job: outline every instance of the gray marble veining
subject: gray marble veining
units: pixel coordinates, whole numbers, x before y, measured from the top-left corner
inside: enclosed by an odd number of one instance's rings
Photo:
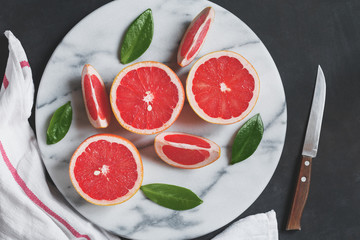
[[[54,52],[43,74],[36,103],[36,130],[40,148],[46,168],[57,187],[73,207],[91,221],[121,236],[138,239],[182,239],[193,238],[214,231],[236,218],[252,204],[265,188],[273,174],[280,158],[284,142],[287,121],[285,96],[280,76],[270,55],[261,41],[242,21],[226,10],[210,2],[203,0],[140,0],[134,1],[124,0],[112,2],[95,11],[75,26],[66,36]],[[87,119],[81,93],[81,71],[84,64],[89,62],[99,72],[109,89],[114,78],[124,65],[120,64],[118,57],[119,44],[128,25],[143,11],[148,8],[152,9],[155,25],[154,37],[150,47],[137,61],[149,60],[163,62],[173,69],[184,83],[191,65],[182,69],[176,65],[176,52],[183,33],[190,22],[203,8],[212,5],[215,10],[215,21],[211,27],[205,43],[197,58],[209,52],[221,50],[231,50],[239,53],[249,60],[258,72],[260,79],[260,95],[256,106],[246,119],[233,125],[220,126],[208,123],[199,118],[186,102],[181,114],[175,123],[169,130],[187,132],[207,137],[221,146],[222,153],[221,158],[212,164],[201,169],[187,170],[174,168],[159,160],[153,147],[154,136],[142,136],[131,133],[122,128],[113,117],[110,127],[102,131],[94,129]],[[109,132],[118,134],[132,141],[138,148],[142,157],[144,166],[144,184],[159,182],[187,187],[200,196],[205,202],[192,210],[179,212],[161,207],[146,199],[140,191],[131,199],[120,205],[105,207],[93,205],[82,199],[72,186],[68,173],[69,161],[77,146],[87,137],[100,132]],[[257,113],[261,113],[265,128],[263,139],[254,155],[241,163],[229,166],[232,142],[236,132],[245,120]],[[60,106],[71,99],[74,112],[72,125],[66,137],[60,142],[54,145],[46,145],[46,130],[52,113]]]

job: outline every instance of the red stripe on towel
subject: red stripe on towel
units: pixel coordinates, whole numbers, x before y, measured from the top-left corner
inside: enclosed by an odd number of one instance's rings
[[[4,75],[3,80],[3,84],[5,89],[8,87],[9,83],[8,79],[7,79],[6,75]]]
[[[3,84],[5,89],[8,87],[9,83],[9,82],[5,74],[4,75],[3,80]],[[26,67],[30,67],[29,63],[27,62],[29,61],[24,61],[26,60],[22,61],[21,60],[20,65],[22,68]]]
[[[26,61],[21,61],[20,64],[22,68],[27,67],[25,66],[30,67],[29,63]]]
[[[89,240],[91,238],[87,235],[83,235],[81,234],[77,231],[67,222],[48,207],[29,189],[24,181],[20,176],[17,171],[14,167],[9,160],[1,142],[0,140],[0,151],[5,163],[10,171],[15,180],[23,190],[28,197],[37,205],[54,218],[62,224],[77,238],[85,238]]]

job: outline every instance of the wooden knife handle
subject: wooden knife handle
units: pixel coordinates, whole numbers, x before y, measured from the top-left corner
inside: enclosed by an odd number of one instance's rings
[[[308,196],[310,184],[311,168],[312,162],[312,158],[307,156],[303,156],[300,169],[295,193],[287,225],[286,230],[301,230],[300,222],[304,207]]]

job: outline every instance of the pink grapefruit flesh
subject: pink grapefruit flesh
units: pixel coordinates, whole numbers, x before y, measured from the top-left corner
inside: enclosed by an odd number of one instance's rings
[[[243,57],[237,53],[229,51],[218,51],[206,55],[201,58],[194,64],[189,73],[186,84],[186,94],[191,107],[200,117],[209,122],[217,124],[231,124],[239,121],[246,117],[251,112],[255,105],[259,95],[260,87],[260,83],[258,75],[252,65]]]
[[[201,49],[206,37],[209,30],[210,26],[214,19],[215,14],[212,7],[207,7],[200,12],[193,20],[187,29],[185,33],[179,46],[177,57],[177,61],[179,65],[183,67],[186,66],[192,62]]]
[[[220,148],[217,144],[210,140],[205,138],[194,135],[184,133],[176,132],[163,132],[156,136],[154,145],[157,155],[165,162],[175,167],[189,169],[200,168],[205,166],[217,160],[220,156]]]
[[[181,111],[184,103],[185,95],[183,87],[177,75],[168,67],[162,63],[149,61],[136,63],[125,68],[117,75],[112,85],[110,93],[110,100],[112,109],[117,120],[127,130],[140,134],[153,134],[158,133],[168,128],[174,123]]]
[[[72,183],[78,193],[86,200],[94,204],[101,205],[112,205],[121,203],[131,198],[137,192],[141,185],[143,177],[143,170],[142,161],[138,151],[134,145],[129,141],[119,136],[108,134],[99,134],[90,137],[80,144],[73,155],[70,162],[69,172]]]
[[[88,118],[91,124],[96,128],[106,128],[109,124],[111,117],[110,103],[109,100],[108,95],[106,91],[104,83],[97,71],[90,65],[86,64],[83,69],[82,74],[82,78],[81,82],[82,86],[83,97]]]

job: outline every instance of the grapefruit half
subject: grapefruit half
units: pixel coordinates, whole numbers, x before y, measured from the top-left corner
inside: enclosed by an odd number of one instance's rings
[[[141,185],[143,177],[143,167],[141,158],[139,153],[135,146],[128,140],[119,136],[108,134],[99,134],[90,137],[80,144],[74,153],[71,159],[69,169],[70,178],[73,185],[77,192],[87,201],[97,205],[113,205],[121,203],[131,198],[137,192]]]
[[[164,132],[157,135],[154,142],[155,150],[158,156],[165,162],[175,167],[189,169],[200,168],[210,164],[219,158],[221,150],[219,146],[214,142],[208,139],[201,137],[195,135],[177,132]]]
[[[110,91],[110,101],[113,112],[119,123],[126,129],[132,132],[140,134],[153,134],[158,133],[166,129],[172,125],[180,114],[184,103],[185,93],[181,82],[176,74],[168,67],[162,63],[150,61],[146,61],[133,64],[123,69],[115,78]]]
[[[96,128],[106,128],[109,124],[111,117],[110,102],[105,87],[104,83],[102,79],[98,73],[90,64],[86,64],[83,68],[81,77],[81,81],[83,97],[88,118],[91,124]]]
[[[260,90],[260,81],[257,73],[253,66],[240,54],[230,51],[217,51],[206,55],[200,58],[192,67],[188,75],[186,83],[186,92],[189,103],[195,113],[208,122],[218,124],[231,124],[239,121],[246,117],[253,109],[257,101]]]
[[[207,7],[200,12],[193,20],[187,29],[183,37],[179,46],[177,57],[177,61],[180,66],[184,67],[191,63],[199,52],[200,51],[210,27],[210,26],[214,19],[215,13],[213,7]]]

